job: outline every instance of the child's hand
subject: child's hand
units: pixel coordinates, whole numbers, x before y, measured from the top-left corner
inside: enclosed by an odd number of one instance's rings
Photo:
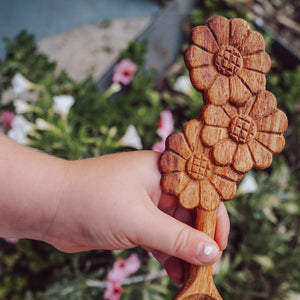
[[[149,250],[165,267],[171,278],[178,283],[184,280],[184,265],[182,260],[195,264],[210,264],[216,262],[222,251],[226,246],[229,229],[229,220],[223,204],[219,208],[216,232],[214,241],[203,233],[189,226],[195,221],[194,212],[179,207],[175,198],[162,193],[160,187],[161,174],[158,169],[159,154],[151,151],[142,151],[123,153],[76,161],[66,161],[14,143],[5,136],[0,135],[0,236],[7,238],[28,238],[46,241],[62,251],[73,252],[95,249],[124,249],[140,245]]]
[[[215,242],[203,233],[189,226],[193,224],[195,217],[194,212],[178,206],[176,198],[162,193],[160,187],[160,176],[158,165],[159,154],[151,151],[138,151],[104,156],[85,160],[70,162],[64,180],[59,190],[59,199],[49,225],[42,238],[59,249],[68,252],[74,252],[93,249],[121,249],[134,247],[140,245],[149,250],[165,267],[171,278],[176,282],[181,283],[184,278],[184,265],[182,260],[195,264],[210,264],[217,261],[226,245],[229,231],[229,219],[225,208],[222,202],[219,210],[215,238]]]

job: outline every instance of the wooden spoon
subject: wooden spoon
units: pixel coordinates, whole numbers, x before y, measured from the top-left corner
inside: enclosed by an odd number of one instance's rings
[[[189,270],[189,275],[187,280],[179,292],[174,299],[175,300],[222,300],[222,298],[217,290],[213,280],[212,273],[212,266],[202,266],[190,265]],[[202,231],[212,238],[214,238],[216,221],[217,215],[217,209],[210,211],[205,210],[197,207],[197,213],[196,226],[195,226],[198,230]]]
[[[271,67],[271,59],[265,51],[265,43],[263,37],[258,32],[252,31],[248,23],[242,19],[236,18],[229,20],[223,17],[218,16],[208,19],[206,25],[195,27],[192,31],[190,40],[191,44],[185,52],[185,62],[190,74],[190,78],[194,88],[203,94],[204,105],[200,113],[200,120],[192,120],[188,122],[181,133],[176,133],[169,136],[166,142],[166,150],[162,155],[160,161],[160,168],[162,175],[161,185],[163,191],[176,196],[180,205],[188,209],[197,209],[196,228],[214,239],[217,216],[217,211],[220,201],[228,201],[234,197],[236,190],[236,182],[253,167],[257,169],[263,169],[269,167],[272,161],[272,155],[280,152],[284,149],[285,141],[283,135],[289,124],[285,114],[277,108],[277,102],[274,95],[265,90],[265,75]],[[223,300],[213,282],[211,266],[200,266],[190,265],[188,279],[174,299],[179,300]]]

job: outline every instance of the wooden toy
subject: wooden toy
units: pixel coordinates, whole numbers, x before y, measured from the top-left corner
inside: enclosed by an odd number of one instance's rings
[[[271,60],[265,51],[265,43],[263,38],[259,33],[252,31],[247,23],[241,19],[230,19],[218,16],[208,20],[205,26],[198,26],[193,29],[191,35],[191,43],[185,53],[185,63],[189,70],[192,84],[199,91],[203,93],[204,99],[204,105],[201,110],[199,120],[192,120],[187,123],[181,132],[170,135],[167,139],[165,152],[161,155],[160,168],[162,175],[161,184],[163,191],[177,197],[179,204],[188,209],[195,209],[197,213],[196,227],[214,239],[217,212],[220,201],[228,201],[234,197],[236,190],[236,184],[251,168],[262,169],[267,168],[272,163],[272,155],[282,151],[285,144],[283,134],[287,128],[288,123],[286,115],[281,111],[277,109],[277,101],[273,94],[265,90],[265,74],[270,70]],[[223,300],[213,282],[211,266],[200,266],[190,265],[188,279],[174,299],[179,300]]]

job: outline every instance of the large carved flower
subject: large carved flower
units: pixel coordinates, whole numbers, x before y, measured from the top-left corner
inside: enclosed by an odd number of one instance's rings
[[[196,27],[192,30],[191,37],[191,44],[187,49],[185,55],[185,62],[190,71],[190,76],[193,86],[199,91],[204,91],[205,98],[207,102],[217,105],[223,105],[228,101],[237,106],[243,105],[251,96],[263,90],[266,82],[265,75],[269,70],[271,66],[271,61],[269,56],[265,51],[265,43],[263,37],[257,32],[251,30],[247,22],[241,19],[237,18],[229,20],[223,17],[217,16],[208,20],[206,25]]]
[[[200,137],[201,130],[203,125],[200,121],[194,120],[190,120],[184,128],[182,133],[175,133],[169,136],[166,142],[166,151],[161,155],[160,166],[162,174],[162,188],[167,193],[177,196],[180,204],[186,208],[193,208],[199,206],[204,209],[208,210],[212,210],[218,207],[221,200],[229,200],[234,197],[236,190],[236,182],[241,179],[241,176],[235,172],[229,167],[222,167],[214,165],[211,161],[209,155],[209,149],[202,145]]]
[[[213,146],[212,153],[213,159],[220,165],[232,165],[235,170],[242,173],[246,173],[253,167],[259,169],[263,169],[269,166],[272,161],[272,155],[280,152],[284,149],[285,141],[283,134],[287,128],[288,122],[286,115],[281,111],[276,108],[277,104],[275,96],[271,93],[267,91],[263,91],[258,96],[253,96],[245,106],[237,108],[228,103],[222,106],[209,105],[205,106],[202,112],[202,119],[205,124],[202,131],[201,136],[203,143],[207,146]]]

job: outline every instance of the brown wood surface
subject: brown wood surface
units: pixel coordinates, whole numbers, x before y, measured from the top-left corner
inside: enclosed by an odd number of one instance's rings
[[[189,275],[187,280],[183,286],[174,299],[175,300],[194,300],[198,299],[209,300],[222,300],[222,298],[217,290],[213,280],[212,273],[212,266],[203,266],[189,265]],[[197,212],[196,228],[204,232],[212,238],[214,238],[216,222],[217,214],[217,209],[211,211],[207,211],[198,207]]]
[[[161,185],[164,192],[177,196],[179,204],[188,209],[197,209],[197,215],[196,228],[214,238],[217,212],[220,201],[228,201],[234,197],[236,190],[236,184],[251,168],[262,169],[269,167],[272,161],[272,156],[282,151],[285,144],[283,133],[287,130],[288,122],[286,115],[281,111],[277,109],[277,101],[273,94],[265,90],[265,75],[271,67],[271,59],[265,51],[265,43],[263,37],[258,33],[252,30],[246,21],[237,18],[229,20],[223,17],[217,16],[208,20],[205,26],[196,26],[191,33],[191,43],[185,53],[185,62],[190,74],[190,78],[194,88],[203,93],[205,104],[200,113],[200,120],[192,120],[188,122],[180,133],[175,133],[169,136],[166,142],[166,151],[161,155],[160,168],[162,175]],[[191,264],[187,281],[174,299],[179,300],[222,300],[213,282],[211,266],[195,266]]]
[[[187,49],[184,56],[186,65],[190,72],[190,76],[192,84],[198,91],[203,92],[206,103],[221,105],[229,101],[237,105],[243,105],[252,95],[264,90],[266,82],[265,75],[269,70],[271,66],[271,60],[269,56],[265,51],[265,43],[263,37],[258,32],[252,31],[246,21],[238,18],[229,20],[223,17],[218,16],[209,19],[206,25],[196,27],[192,30],[191,37],[191,44]]]

